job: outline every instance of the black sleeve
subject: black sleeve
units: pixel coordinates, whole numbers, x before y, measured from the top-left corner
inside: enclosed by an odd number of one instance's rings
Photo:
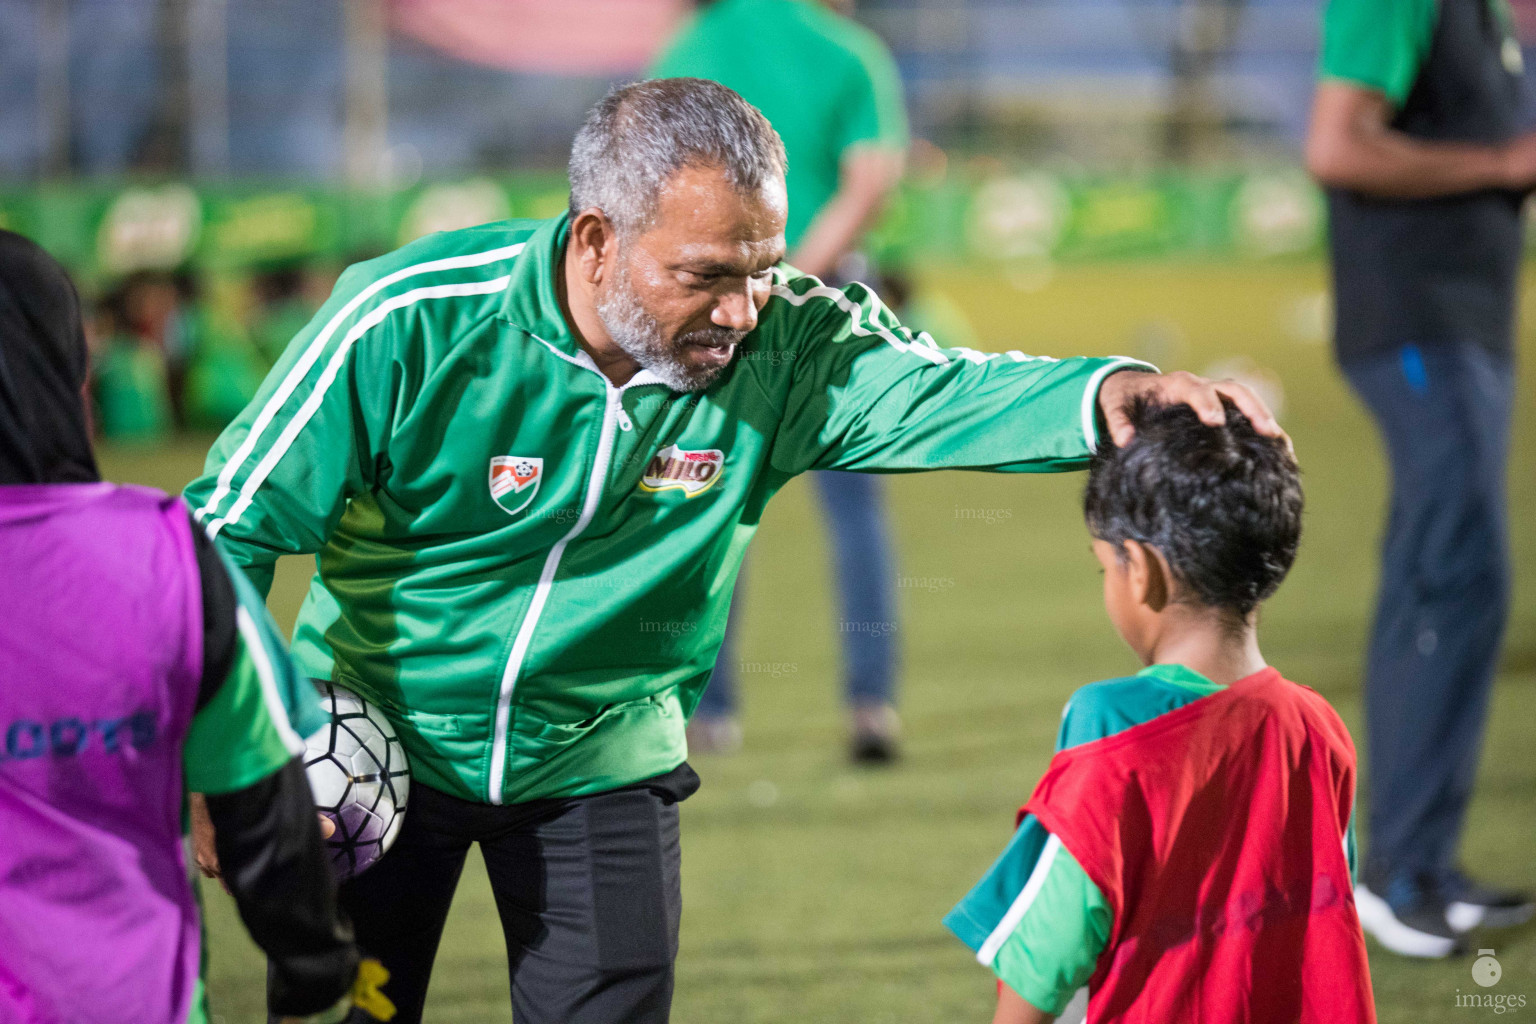
[[[203,616],[204,649],[203,668],[195,710],[202,710],[215,696],[232,669],[236,655],[237,634],[236,613],[237,601],[233,585],[228,576],[228,570],[203,528],[194,520],[191,524],[191,535],[200,578]]]
[[[242,790],[206,796],[223,878],[236,901],[240,915],[253,940],[270,958],[268,1001],[273,1014],[301,1016],[317,1013],[335,1004],[353,985],[359,958],[350,927],[338,913],[335,878],[326,858],[311,794],[301,760],[296,757],[275,773]]]

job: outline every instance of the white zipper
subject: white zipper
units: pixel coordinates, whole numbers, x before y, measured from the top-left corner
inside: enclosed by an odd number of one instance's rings
[[[528,609],[520,626],[502,675],[493,732],[493,742],[487,784],[489,802],[494,805],[502,804],[511,700],[535,630],[553,584],[564,551],[588,526],[595,516],[612,456],[615,438],[613,428],[615,422],[628,423],[626,431],[634,426],[622,407],[622,392],[633,386],[661,383],[645,370],[621,387],[615,387],[583,350],[577,359],[566,358],[600,375],[605,385],[605,409],[599,442],[580,515],[577,521],[549,552]]]

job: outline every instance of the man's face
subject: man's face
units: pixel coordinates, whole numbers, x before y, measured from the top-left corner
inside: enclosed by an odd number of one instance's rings
[[[742,338],[757,326],[757,317],[770,295],[770,269],[784,257],[787,202],[782,179],[772,180],[751,196],[738,192],[718,167],[680,169],[662,190],[651,225],[622,241],[615,270],[596,294],[596,309],[612,340],[676,391],[695,391],[708,387],[729,365]]]

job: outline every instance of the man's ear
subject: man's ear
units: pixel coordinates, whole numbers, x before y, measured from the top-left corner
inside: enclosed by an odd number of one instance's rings
[[[1136,540],[1126,540],[1124,544],[1133,595],[1138,603],[1146,606],[1155,613],[1160,613],[1171,600],[1172,580],[1168,565],[1159,551]]]
[[[568,246],[573,255],[582,278],[590,285],[596,285],[602,282],[617,256],[618,240],[615,228],[600,208],[593,207],[579,212],[571,222]]]

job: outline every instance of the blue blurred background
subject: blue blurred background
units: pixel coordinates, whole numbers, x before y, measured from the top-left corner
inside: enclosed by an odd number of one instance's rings
[[[340,180],[348,175],[348,122],[383,116],[383,139],[373,167],[353,165],[353,179],[374,175],[394,184],[479,171],[559,167],[574,124],[611,82],[636,75],[644,61],[640,38],[596,68],[590,53],[613,28],[600,19],[584,24],[576,4],[564,39],[545,33],[532,45],[515,30],[470,54],[453,37],[486,6],[459,2],[346,3],[329,0],[2,0],[0,18],[0,175],[20,179],[62,174],[111,175],[144,170],[220,176]],[[1163,161],[1274,160],[1296,153],[1305,122],[1315,61],[1319,6],[1316,0],[862,0],[853,14],[887,40],[898,58],[916,135],[946,150],[1000,154],[1038,161],[1124,166]],[[377,54],[381,96],[370,96],[366,80],[349,92],[348,71]],[[650,24],[665,25],[684,15],[687,4],[630,0],[653,9]],[[385,27],[382,47],[369,48],[370,20]]]

